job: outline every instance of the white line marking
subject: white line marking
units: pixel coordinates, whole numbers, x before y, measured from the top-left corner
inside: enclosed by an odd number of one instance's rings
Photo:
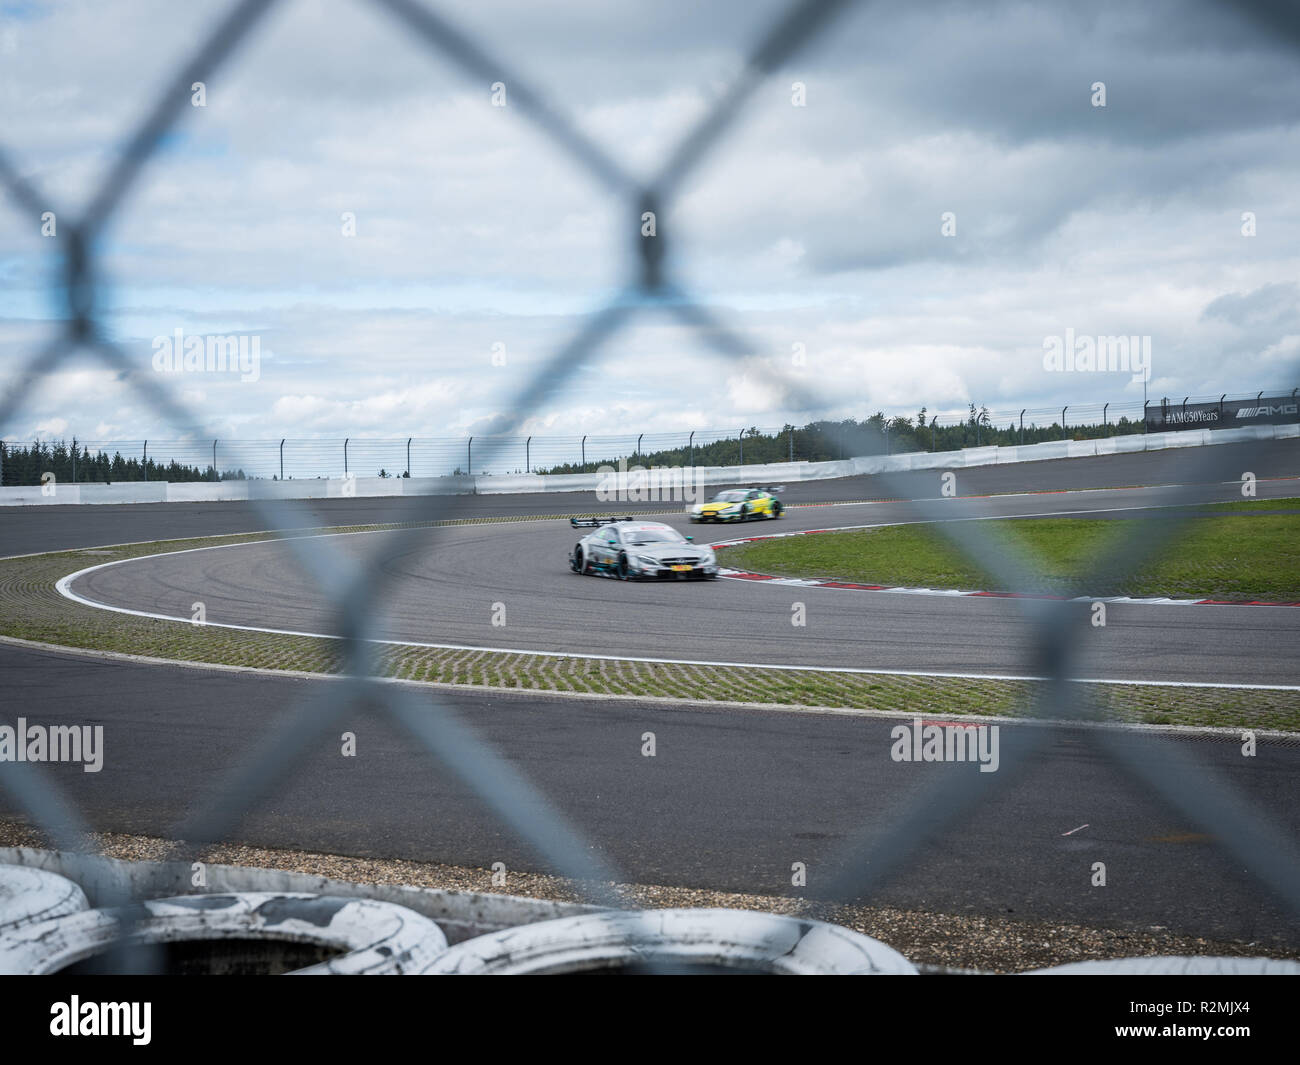
[[[596,654],[446,643],[370,638],[364,642],[385,646],[530,655],[541,657],[652,664],[705,666],[797,672],[835,673],[858,675],[1032,682],[1049,680],[1046,676],[1032,675],[780,664]],[[332,536],[360,536],[393,531],[387,528],[340,533],[324,533],[301,537],[285,537],[187,549],[133,557],[90,566],[61,578],[56,584],[56,590],[66,598],[89,607],[149,619],[192,624],[192,618],[137,610],[92,600],[73,591],[71,585],[82,576],[115,566],[169,556],[278,542],[288,539],[311,539]],[[1278,691],[1300,691],[1300,684],[1293,685],[1101,678],[1068,678],[1071,683],[1094,685],[1143,686],[1179,688]],[[204,627],[335,640],[345,639],[332,634],[208,621]],[[995,515],[950,520],[998,520]],[[1054,516],[1060,511],[1041,514],[1016,515],[1020,517]],[[1114,508],[1114,510],[1168,509],[1159,507]],[[862,527],[884,527],[890,524],[912,524],[933,522],[904,522]],[[802,535],[798,531],[782,535]]]
[[[756,703],[661,696],[566,691],[413,680],[372,675],[366,679],[376,683],[554,700],[619,701],[649,706],[692,707],[707,710],[753,709],[767,712],[909,720],[916,718],[915,710],[900,711],[793,704]],[[0,645],[32,648],[54,654],[73,655],[99,659],[307,681],[338,681],[350,679],[345,675],[165,658],[44,643],[0,635]],[[981,724],[1013,726],[1059,727],[1182,736],[1210,736],[1238,741],[1241,729],[1217,726],[1195,726],[963,714],[960,727],[976,727]],[[1300,733],[1255,728],[1256,736],[1289,741],[1300,737]]]
[[[783,671],[1006,681],[1043,681],[1050,678],[1036,675],[981,673],[740,662],[717,660],[699,660],[565,652],[533,649],[370,638],[366,642],[378,645],[528,655],[553,658],[570,658],[583,660],[761,669]],[[1214,682],[1134,680],[1107,678],[1069,678],[1072,683],[1189,688],[1300,691],[1300,685],[1242,684]],[[70,589],[71,582],[95,570],[137,559],[131,559],[92,566],[60,579],[56,587],[62,595],[82,605],[138,617],[189,624],[193,624],[190,618],[143,611],[101,603],[82,596]],[[345,638],[333,634],[207,621],[205,627],[336,640]],[[190,550],[218,550],[214,547]],[[138,556],[143,559],[161,556]],[[357,532],[342,535],[363,535]]]
[[[1085,824],[1062,834],[1063,837],[1071,835],[1083,829],[1090,827],[1089,824]]]

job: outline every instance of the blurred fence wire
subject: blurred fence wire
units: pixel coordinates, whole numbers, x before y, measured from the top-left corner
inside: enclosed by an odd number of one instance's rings
[[[328,598],[346,662],[342,682],[308,690],[243,765],[235,766],[203,804],[174,828],[177,858],[229,837],[244,816],[279,788],[312,743],[350,710],[391,715],[553,870],[585,885],[592,900],[617,905],[619,877],[577,826],[459,718],[443,690],[426,695],[381,682],[376,655],[386,588],[397,576],[382,560],[427,537],[436,553],[440,530],[406,528],[360,564],[345,559],[328,538],[292,538],[284,543]],[[99,242],[188,104],[192,82],[211,80],[253,33],[277,0],[238,0],[175,75],[152,109],[126,139],[125,147],[80,215],[59,210],[65,314],[61,331],[30,357],[0,397],[0,432],[11,423],[39,382],[80,349],[116,372],[187,439],[210,440],[215,436],[173,393],[111,340],[99,318]],[[508,76],[512,105],[601,186],[626,202],[628,232],[638,232],[643,211],[663,214],[690,177],[718,149],[758,85],[853,6],[842,0],[797,0],[770,26],[721,100],[665,157],[664,165],[646,183],[638,180],[520,77]],[[1295,845],[1208,769],[1156,745],[1138,759],[1101,729],[1086,734],[1181,813],[1200,824],[1261,881],[1300,913],[1300,874]],[[593,314],[507,401],[519,419],[568,385],[606,340],[639,313],[667,314],[698,334],[723,361],[758,354],[747,341],[673,282],[662,231],[635,243],[630,281],[619,296]],[[834,884],[811,892],[826,901],[866,897],[951,821],[968,816],[976,803],[1026,770],[1047,729],[1013,729],[997,775],[953,774],[908,800],[877,829],[853,841],[831,866],[842,871]],[[1095,714],[1083,685],[1074,684],[1076,650],[1089,613],[1077,602],[1021,600],[1026,642],[1033,645],[1042,680],[1025,714],[1054,719],[1086,719]],[[459,30],[424,0],[362,0],[383,9],[439,58],[486,86],[511,66]],[[87,825],[50,779],[28,763],[4,763],[0,780],[55,843],[73,850],[82,847]],[[1009,589],[1023,585],[1031,563],[1013,555],[980,522],[938,523],[938,530]],[[28,168],[0,144],[0,182],[15,208],[32,219],[57,206],[27,176]],[[1136,568],[1178,534],[1178,520],[1149,524],[1106,563],[1108,579]],[[304,528],[313,524],[304,506],[290,501],[254,501],[266,529]],[[1202,448],[1196,457],[1203,482],[1240,477],[1239,457],[1224,457],[1232,449]],[[1240,4],[1243,15],[1273,26],[1291,23],[1286,4]],[[827,403],[801,380],[781,377],[780,383],[803,410],[826,409]],[[505,440],[485,438],[479,459],[486,465],[517,462]],[[421,498],[421,519],[436,521],[449,505],[447,496]],[[917,519],[945,518],[937,500],[911,502]],[[244,460],[235,442],[220,467],[238,468]],[[907,486],[892,493],[908,499]]]

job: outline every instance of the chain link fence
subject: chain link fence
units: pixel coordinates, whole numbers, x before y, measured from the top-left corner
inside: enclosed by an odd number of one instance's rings
[[[360,566],[346,563],[328,537],[286,540],[298,563],[330,600],[346,663],[341,681],[311,689],[201,805],[173,828],[174,858],[188,857],[231,835],[245,814],[275,792],[313,743],[357,709],[397,721],[555,872],[583,885],[592,901],[619,906],[619,870],[608,867],[582,830],[541,794],[518,768],[476,737],[457,714],[450,692],[426,694],[380,682],[376,655],[387,591],[398,575],[382,559],[428,536],[438,550],[439,530],[405,528]],[[97,245],[185,109],[193,82],[212,81],[278,4],[273,0],[237,0],[139,123],[80,215],[60,209],[35,182],[12,144],[0,145],[0,180],[12,207],[29,220],[59,208],[62,259],[63,326],[8,383],[0,400],[0,433],[10,426],[36,386],[76,350],[89,350],[190,439],[211,440],[202,421],[110,338],[100,322],[102,275]],[[511,104],[600,186],[625,202],[630,232],[648,210],[662,217],[693,173],[707,163],[759,84],[856,6],[841,0],[798,0],[766,29],[739,75],[711,110],[666,156],[660,169],[643,183],[549,103],[540,90],[508,76]],[[1300,870],[1295,847],[1265,810],[1250,809],[1222,778],[1174,745],[1153,744],[1139,755],[1109,729],[1090,729],[1084,736],[1191,820],[1294,910],[1300,911]],[[829,866],[842,870],[832,883],[808,889],[819,900],[864,900],[951,824],[1027,772],[1049,729],[1010,729],[997,775],[949,774],[905,800],[883,828],[864,829]],[[632,284],[587,320],[509,399],[509,408],[521,416],[562,391],[602,344],[637,314],[664,314],[691,330],[725,361],[762,354],[675,282],[664,257],[663,237],[642,237],[635,247]],[[1017,604],[1041,677],[1024,717],[1083,722],[1099,716],[1085,685],[1075,683],[1078,650],[1090,616],[1079,602],[1024,600]],[[432,53],[486,88],[510,67],[423,0],[368,0]],[[0,781],[57,847],[81,848],[88,826],[50,778],[30,763],[7,762],[0,767]],[[1007,588],[1025,587],[1033,563],[1010,553],[982,522],[951,522],[937,499],[911,502],[914,519],[934,521],[941,534]],[[1155,557],[1188,519],[1150,522],[1101,564],[1111,584]],[[1201,448],[1193,481],[1222,482],[1241,477],[1240,456],[1222,448]],[[255,501],[264,529],[302,529],[314,523],[300,503]],[[1275,28],[1292,26],[1280,4],[1238,3],[1244,17],[1263,17]],[[505,440],[484,440],[480,461],[487,467],[520,463]],[[826,409],[821,398],[796,379],[781,382],[802,410]],[[449,504],[445,497],[423,497],[421,519],[435,522]],[[256,467],[233,444],[227,465]],[[1171,502],[1194,502],[1190,489]]]
[[[813,433],[779,427],[744,426],[727,429],[601,435],[431,438],[357,438],[242,440],[142,440],[10,441],[0,445],[4,484],[36,484],[42,471],[53,470],[61,481],[224,479],[232,476],[281,480],[346,476],[441,477],[464,475],[483,476],[529,473],[593,472],[602,465],[649,463],[681,465],[738,465],[750,462],[810,460],[840,446],[840,437],[831,432]]]
[[[411,477],[483,476],[529,473],[584,473],[620,463],[688,467],[824,461],[860,456],[1100,438],[1180,428],[1189,407],[1223,416],[1224,428],[1242,403],[1280,402],[1272,421],[1297,422],[1296,391],[1271,390],[1186,396],[1179,400],[1066,405],[1060,408],[992,409],[971,404],[966,415],[874,415],[866,419],[793,425],[614,434],[378,438],[374,437],[180,440],[44,440],[0,442],[0,485],[36,485],[44,472],[73,483],[148,480],[298,479],[346,476]],[[1187,428],[1206,428],[1204,421],[1187,422]]]

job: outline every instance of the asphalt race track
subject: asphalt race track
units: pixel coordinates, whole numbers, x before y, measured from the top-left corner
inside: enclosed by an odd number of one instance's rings
[[[1015,675],[1037,674],[1025,604],[1011,599],[900,594],[758,584],[724,579],[716,582],[625,582],[570,573],[565,557],[578,536],[563,519],[421,530],[404,548],[387,532],[342,535],[330,539],[356,566],[373,553],[384,578],[382,638],[407,642],[709,662]],[[88,572],[70,584],[72,592],[92,602],[188,621],[194,602],[204,602],[208,622],[335,636],[345,631],[326,597],[298,566],[288,543],[270,541],[137,559]],[[1255,684],[1300,684],[1295,657],[1278,651],[1300,643],[1300,607],[1180,606],[1115,603],[1104,629],[1090,630],[1079,675],[1109,679]],[[993,515],[1157,515],[1178,497],[1179,488],[1154,488],[945,500],[944,509],[955,520]],[[662,518],[703,543],[750,534],[915,520],[907,503],[795,507],[783,519],[736,526],[692,526],[680,515]],[[1198,488],[1196,497],[1206,502],[1241,498],[1233,484]],[[1296,481],[1264,482],[1261,497],[1297,491]],[[791,626],[792,604],[806,604],[806,627]],[[494,604],[504,604],[506,625],[494,625]]]
[[[554,802],[629,881],[788,893],[791,862],[807,861],[811,886],[833,874],[838,849],[861,832],[882,830],[934,775],[974,766],[894,764],[888,756],[891,722],[869,716],[781,712],[424,688],[420,697],[443,699]],[[1034,672],[1016,602],[766,586],[744,582],[638,584],[575,576],[564,562],[575,535],[564,522],[540,521],[428,530],[403,554],[382,553],[386,532],[330,539],[353,555],[381,549],[387,636],[403,640],[673,658],[972,672]],[[1084,730],[1052,727],[1046,745],[1021,775],[988,774],[989,798],[920,849],[875,901],[952,913],[1008,914],[1121,928],[1155,925],[1206,935],[1298,943],[1300,931],[1238,862],[1120,772]],[[322,694],[333,681],[140,663],[0,644],[8,713],[50,723],[105,724],[107,757],[101,774],[49,767],[93,828],[164,836],[185,814],[204,804],[294,705]],[[539,860],[406,735],[380,717],[357,710],[358,759],[339,759],[335,736],[322,737],[234,833],[241,843],[538,870]],[[1120,605],[1087,660],[1089,676],[1295,685],[1300,608]],[[204,600],[210,621],[332,633],[336,621],[278,544],[266,543],[144,559],[85,575],[76,592],[115,605],[188,618],[191,602]],[[1192,484],[1196,455],[1178,452],[959,470],[961,493],[1042,492],[1050,494],[948,500],[954,518],[1074,512],[1095,514],[1168,503],[1170,488],[1054,493],[1145,483]],[[241,503],[120,507],[31,507],[0,510],[0,552],[10,553],[263,529],[254,509]],[[1140,759],[1189,752],[1292,840],[1300,833],[1300,744],[1262,742],[1258,757],[1244,760],[1234,737],[1149,735],[1125,733]],[[745,526],[752,533],[908,520],[902,503],[795,508],[781,522]],[[304,505],[302,526],[414,520],[425,500],[353,499]],[[459,497],[454,516],[592,511],[592,497]],[[870,477],[789,486],[789,502],[869,498],[882,494]],[[1288,442],[1252,449],[1251,469],[1262,479],[1300,474],[1300,445]],[[1261,498],[1300,494],[1293,480],[1260,480]],[[1209,484],[1197,491],[1202,502],[1241,498],[1234,485]],[[1089,866],[1100,859],[1109,867],[1108,887],[1090,887]],[[690,527],[701,542],[737,535],[728,527]],[[657,735],[658,757],[640,757],[640,735],[649,728]],[[790,603],[808,603],[808,628],[790,627]],[[917,479],[916,495],[936,496],[936,470]],[[507,604],[507,626],[491,626],[492,603]]]
[[[438,695],[587,835],[594,849],[630,881],[788,894],[792,861],[807,862],[810,889],[830,879],[839,849],[860,832],[887,828],[913,796],[943,772],[977,772],[975,765],[895,764],[889,757],[891,719],[688,707],[457,690]],[[1084,730],[1054,729],[1023,777],[987,773],[988,798],[973,806],[973,815],[922,844],[903,873],[872,898],[907,909],[1065,920],[1115,929],[1150,926],[1271,943],[1300,944],[1297,922],[1195,825],[1170,812],[1093,747]],[[15,704],[47,723],[105,723],[106,765],[97,775],[66,765],[45,766],[95,829],[168,837],[169,828],[225,791],[224,781],[302,700],[320,700],[331,681],[156,666],[0,646],[0,668]],[[277,791],[232,833],[242,843],[364,856],[409,858],[485,868],[500,860],[512,871],[545,868],[456,777],[386,719],[359,710],[282,770]],[[1294,783],[1300,768],[1300,746],[1261,742],[1257,758],[1242,759],[1236,737],[1180,739],[1131,733],[1124,738],[1146,759],[1160,758],[1168,747],[1192,754],[1290,840],[1300,835],[1300,808]],[[344,727],[358,734],[358,757],[340,759],[336,734]],[[1089,871],[1096,860],[1107,864],[1108,886],[1092,888]],[[639,754],[644,731],[656,733],[658,753],[652,760]]]

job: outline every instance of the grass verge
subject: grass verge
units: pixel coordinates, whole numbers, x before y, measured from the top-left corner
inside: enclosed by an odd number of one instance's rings
[[[724,563],[730,567],[779,576],[834,579],[882,585],[1026,592],[1066,595],[1202,598],[1230,601],[1300,601],[1300,498],[1200,507],[1182,514],[1186,521],[1158,556],[1134,574],[1119,576],[1110,568],[1125,544],[1154,523],[1169,523],[1171,516],[1108,519],[1086,518],[1031,518],[989,521],[987,531],[1010,551],[1032,562],[1026,587],[1004,588],[931,525],[921,524],[778,538],[725,548]]]

